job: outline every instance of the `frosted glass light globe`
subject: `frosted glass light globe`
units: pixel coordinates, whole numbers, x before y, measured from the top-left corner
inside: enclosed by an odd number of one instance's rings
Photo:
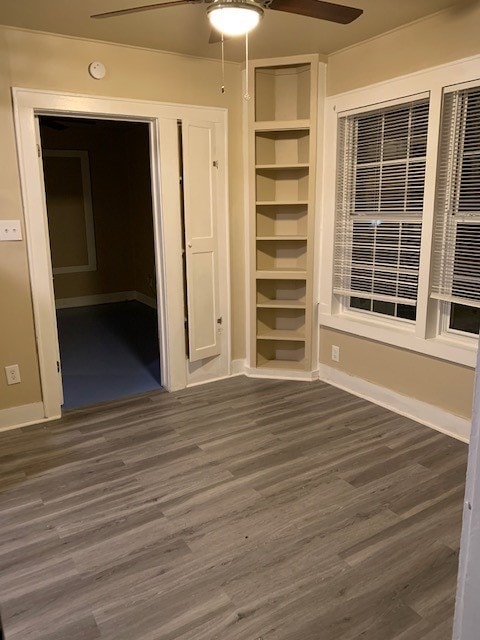
[[[212,5],[208,10],[208,15],[210,22],[215,29],[226,35],[233,36],[243,35],[253,30],[258,24],[263,14],[262,8],[252,5],[241,6],[241,3],[236,4],[224,2],[226,3],[219,3],[218,6]]]

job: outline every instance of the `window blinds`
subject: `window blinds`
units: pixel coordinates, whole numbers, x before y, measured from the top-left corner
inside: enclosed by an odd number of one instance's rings
[[[480,307],[480,86],[448,93],[444,95],[442,118],[435,212],[433,261],[432,274],[432,297],[469,306]]]
[[[429,104],[427,98],[417,101],[339,118],[334,265],[334,292],[338,294],[412,305],[416,303],[420,252]]]

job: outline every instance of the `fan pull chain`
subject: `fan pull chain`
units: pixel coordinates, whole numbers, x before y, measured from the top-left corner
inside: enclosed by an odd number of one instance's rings
[[[221,37],[221,75],[222,79],[221,92],[223,94],[225,94],[225,69],[224,48],[224,35],[222,32]]]
[[[248,31],[245,35],[246,62],[246,68],[245,66],[246,71],[245,90],[244,99],[248,101],[251,97],[249,93],[249,40]]]

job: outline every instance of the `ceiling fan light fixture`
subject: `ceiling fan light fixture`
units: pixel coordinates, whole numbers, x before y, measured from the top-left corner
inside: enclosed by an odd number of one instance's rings
[[[223,34],[231,36],[237,36],[246,34],[253,30],[258,24],[264,13],[263,8],[253,2],[246,0],[221,0],[215,2],[207,8],[208,17],[212,26]]]

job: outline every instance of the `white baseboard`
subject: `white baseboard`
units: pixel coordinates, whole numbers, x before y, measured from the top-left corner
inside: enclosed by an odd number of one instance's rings
[[[245,367],[245,373],[248,377],[287,380],[313,381],[317,378],[315,374],[317,372],[273,369],[262,369],[247,367]]]
[[[192,382],[188,382],[186,386],[186,388],[191,388],[204,385],[223,380],[228,379],[233,376],[229,374],[225,375],[223,375],[215,377],[202,379]]]
[[[231,372],[228,374],[213,377],[194,381],[186,383],[188,388],[199,386],[213,382],[219,381],[245,374],[245,360],[240,359],[238,360],[233,360],[231,363]]]
[[[118,292],[75,297],[57,299],[55,303],[56,309],[73,308],[120,302],[134,300],[135,298],[133,291],[124,291],[122,292]]]
[[[44,412],[44,406],[42,402],[38,402],[29,404],[0,410],[0,432],[6,431],[38,423],[47,421]],[[48,418],[50,421],[52,418]]]
[[[235,359],[237,360],[232,360],[231,365],[231,376],[235,376],[245,374],[246,366],[246,360],[244,359]]]
[[[464,442],[469,442],[471,422],[467,419],[457,416],[428,403],[409,397],[359,378],[355,377],[326,365],[320,364],[318,375],[320,380],[400,414]]]
[[[134,297],[131,299],[133,299],[145,305],[151,307],[149,308],[157,309],[157,302],[155,298],[153,297],[148,296],[140,292],[136,291],[135,291],[133,292],[132,292]]]
[[[57,309],[72,308],[105,304],[136,300],[152,308],[158,307],[155,299],[137,291],[123,291],[119,292],[92,295],[66,298],[60,298],[55,301],[55,305]]]

